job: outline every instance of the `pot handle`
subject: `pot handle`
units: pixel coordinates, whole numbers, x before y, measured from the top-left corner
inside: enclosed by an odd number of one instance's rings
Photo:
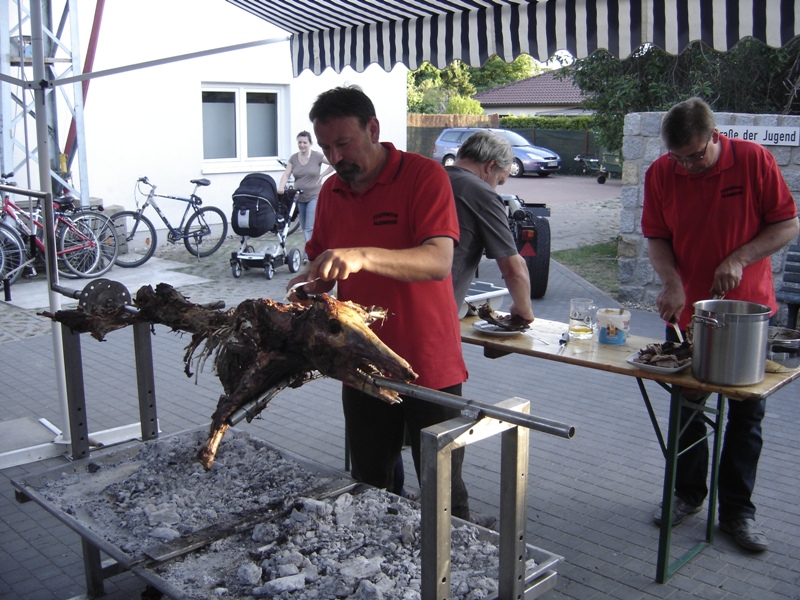
[[[710,325],[715,328],[720,328],[725,327],[725,323],[723,323],[713,318],[700,315],[692,315],[692,322],[698,321]]]

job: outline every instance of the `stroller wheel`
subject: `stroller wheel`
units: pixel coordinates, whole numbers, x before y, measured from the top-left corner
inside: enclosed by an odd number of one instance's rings
[[[294,248],[289,251],[288,258],[288,268],[291,273],[295,273],[299,271],[301,263],[301,254],[299,250]]]
[[[242,264],[238,261],[232,261],[231,265],[232,273],[232,274],[234,278],[240,278],[242,274]]]
[[[265,264],[264,269],[265,276],[267,280],[269,280],[273,279],[274,275],[275,272],[273,263],[270,261]]]

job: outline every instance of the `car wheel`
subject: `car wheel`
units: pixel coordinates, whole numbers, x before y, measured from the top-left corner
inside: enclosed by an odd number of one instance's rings
[[[520,177],[524,174],[524,170],[522,164],[518,159],[514,159],[514,160],[511,166],[510,173],[510,177]]]
[[[446,155],[448,156],[445,156],[442,162],[444,166],[453,166],[455,163],[455,157],[451,155]]]

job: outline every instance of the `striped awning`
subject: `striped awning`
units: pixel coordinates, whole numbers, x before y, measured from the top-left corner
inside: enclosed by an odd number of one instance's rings
[[[773,47],[780,47],[799,34],[800,0],[227,0],[292,34],[291,43],[294,74],[309,69],[318,74],[330,67],[339,72],[347,65],[360,72],[373,62],[390,71],[398,62],[416,70],[425,60],[442,69],[457,58],[472,66],[480,66],[494,54],[509,62],[523,53],[545,62],[558,50],[566,50],[580,59],[602,48],[621,58],[627,57],[642,44],[651,43],[673,54],[680,53],[690,42],[700,40],[716,50],[725,51],[744,37],[754,37]]]

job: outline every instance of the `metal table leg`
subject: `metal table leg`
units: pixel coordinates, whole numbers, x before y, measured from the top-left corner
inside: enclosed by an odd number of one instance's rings
[[[726,397],[718,393],[716,408],[708,408],[703,404],[693,403],[682,398],[679,387],[661,385],[670,391],[670,408],[667,434],[664,440],[649,397],[641,379],[636,378],[642,395],[665,458],[665,468],[662,498],[662,511],[656,569],[656,582],[664,583],[679,569],[713,541],[716,516],[719,466]],[[674,561],[670,562],[671,536],[673,524],[673,515],[675,488],[678,457],[689,448],[679,451],[680,436],[684,433],[680,426],[682,409],[687,409],[702,413],[707,424],[711,425],[711,430],[707,435],[696,442],[690,448],[711,436],[714,438],[708,504],[708,514],[705,539],[688,550]],[[706,414],[716,415],[712,420]]]

